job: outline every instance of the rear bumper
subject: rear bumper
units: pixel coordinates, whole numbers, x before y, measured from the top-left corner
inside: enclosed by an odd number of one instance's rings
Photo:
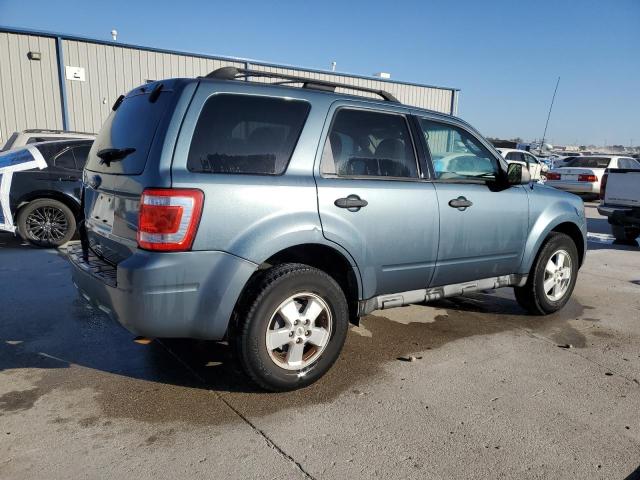
[[[218,340],[224,337],[233,308],[246,283],[257,267],[254,263],[226,253],[217,251],[206,251],[171,253],[157,253],[140,250],[114,268],[94,256],[84,260],[81,249],[78,245],[69,251],[73,281],[84,298],[135,334],[150,337],[179,337]]]
[[[573,181],[551,180],[547,180],[545,185],[551,186],[555,188],[573,193],[594,194],[599,194],[600,190],[600,184],[598,183],[585,182]]]
[[[607,217],[610,224],[628,226],[640,226],[640,208],[628,207],[620,207],[601,205],[597,209],[600,214]]]

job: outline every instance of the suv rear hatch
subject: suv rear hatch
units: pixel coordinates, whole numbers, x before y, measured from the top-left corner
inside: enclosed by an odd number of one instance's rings
[[[83,198],[86,238],[90,247],[96,255],[112,264],[116,264],[128,257],[137,247],[136,239],[140,196],[146,186],[169,187],[171,183],[170,175],[160,175],[160,161],[165,133],[178,97],[176,79],[148,84],[137,88],[117,100],[111,113],[104,124],[90,151],[84,173],[84,189]]]

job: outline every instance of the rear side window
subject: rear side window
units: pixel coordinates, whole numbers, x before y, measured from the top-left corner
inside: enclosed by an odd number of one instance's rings
[[[81,170],[84,168],[91,146],[87,145],[85,146],[80,146],[73,149],[75,159],[76,169]]]
[[[137,175],[143,172],[154,136],[162,118],[169,105],[173,92],[169,90],[161,90],[160,94],[153,102],[149,100],[149,92],[153,90],[149,88],[143,93],[129,94],[122,102],[116,110],[111,113],[103,125],[98,136],[95,141],[86,165],[87,170],[98,172],[114,174]],[[129,149],[130,147],[136,150],[118,161],[104,162],[97,155],[101,150],[110,149]]]
[[[72,148],[68,148],[59,155],[54,159],[54,163],[56,167],[75,170],[76,168],[75,160]]]
[[[324,147],[320,171],[324,175],[334,175],[342,177],[371,177],[416,178],[418,174],[416,159],[406,119],[403,115],[342,108],[336,114]]]
[[[219,94],[209,98],[204,105],[195,129],[187,161],[187,167],[191,172],[272,175],[282,174],[286,169],[311,107],[307,102],[289,99],[229,94]]]

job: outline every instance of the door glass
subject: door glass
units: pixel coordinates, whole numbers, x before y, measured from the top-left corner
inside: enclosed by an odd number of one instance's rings
[[[436,178],[441,179],[461,179],[480,178],[493,179],[497,178],[499,167],[497,159],[477,140],[469,133],[459,127],[426,119],[419,120],[429,148],[435,172]]]
[[[337,111],[323,151],[321,169],[322,175],[334,175],[342,177],[379,177],[402,178],[417,178],[418,174],[416,159],[406,119],[401,115],[343,108]]]

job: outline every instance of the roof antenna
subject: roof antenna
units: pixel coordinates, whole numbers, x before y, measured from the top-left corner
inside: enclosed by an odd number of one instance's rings
[[[542,139],[540,143],[539,152],[541,156],[543,152],[545,138],[550,117],[554,102],[558,88],[558,87],[560,80],[560,75],[557,80],[557,81],[551,102],[548,114]]]
[[[110,31],[113,41],[117,41],[117,39],[118,31],[116,29],[112,29],[111,32]]]
[[[331,64],[331,71],[334,72],[336,71],[337,62],[336,61],[332,61]]]

